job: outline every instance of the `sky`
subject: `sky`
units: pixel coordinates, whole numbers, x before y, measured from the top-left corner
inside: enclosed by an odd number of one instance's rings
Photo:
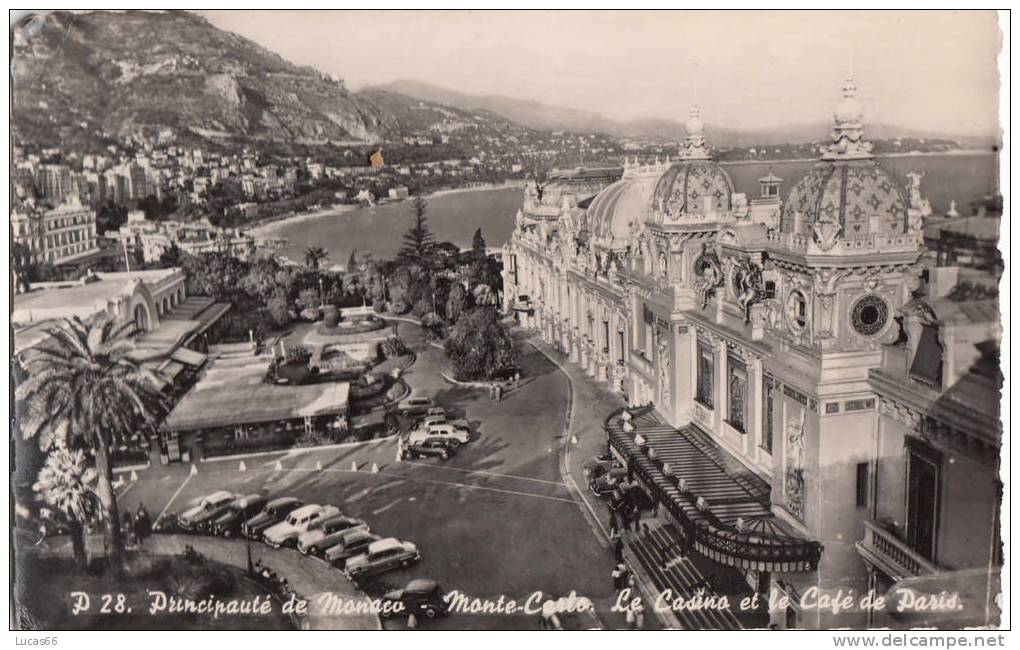
[[[343,78],[352,90],[407,78],[474,94],[497,94],[597,112],[614,119],[667,118],[685,121],[690,104],[700,104],[705,121],[737,129],[764,128],[829,121],[846,74],[852,70],[867,121],[958,135],[993,134],[998,118],[998,55],[1000,39],[995,12],[840,12],[643,12],[552,11],[546,12],[426,11],[201,11],[217,27],[238,33],[298,64],[310,65]]]

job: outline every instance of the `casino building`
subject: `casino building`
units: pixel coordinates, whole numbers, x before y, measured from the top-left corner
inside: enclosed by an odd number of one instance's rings
[[[753,590],[790,595],[791,607],[767,613],[775,626],[816,628],[899,624],[881,613],[800,611],[797,603],[810,588],[884,592],[906,579],[951,578],[971,570],[968,580],[988,586],[989,568],[1001,565],[997,538],[999,421],[998,314],[995,302],[976,305],[946,299],[958,275],[925,266],[922,224],[931,209],[920,193],[920,174],[897,180],[872,156],[852,78],[844,84],[829,143],[814,166],[787,191],[773,173],[761,178],[758,198],[738,193],[725,169],[713,161],[698,108],[692,109],[678,157],[648,162],[626,161],[623,168],[554,173],[544,185],[528,185],[511,240],[504,249],[504,308],[568,356],[569,360],[643,410],[616,413],[605,422],[609,446],[649,495],[680,546],[740,572]],[[991,611],[983,598],[973,605],[976,625]]]

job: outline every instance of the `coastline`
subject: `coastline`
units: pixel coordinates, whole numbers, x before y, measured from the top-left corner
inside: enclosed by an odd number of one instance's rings
[[[245,230],[257,240],[274,239],[277,232],[284,226],[316,219],[330,215],[337,216],[348,212],[352,212],[364,208],[359,204],[336,204],[332,206],[311,212],[290,215],[263,222],[251,227]],[[523,187],[524,181],[513,180],[502,183],[491,183],[469,187],[453,188],[435,191],[425,196],[426,199],[449,195],[481,191],[487,191],[518,187]]]
[[[915,152],[893,152],[873,155],[875,159],[914,157],[949,156],[992,155],[997,155],[998,152],[982,149],[954,149],[949,151]],[[761,164],[800,163],[818,162],[819,158],[813,158],[776,159],[756,160],[717,161],[720,166],[731,166]]]

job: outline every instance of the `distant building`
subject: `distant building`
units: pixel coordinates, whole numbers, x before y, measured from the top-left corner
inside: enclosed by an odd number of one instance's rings
[[[11,216],[11,224],[14,241],[23,244],[28,250],[33,261],[42,261],[59,265],[88,254],[98,252],[95,211],[83,205],[75,195],[70,202],[64,203],[51,210],[43,210],[34,205],[16,209]]]
[[[49,164],[40,166],[37,176],[37,189],[40,197],[49,201],[54,204],[60,203],[70,196],[73,190],[71,170],[64,165]]]

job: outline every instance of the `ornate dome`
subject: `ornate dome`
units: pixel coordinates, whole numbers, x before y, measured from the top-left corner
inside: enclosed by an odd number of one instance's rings
[[[632,228],[641,226],[647,218],[652,186],[654,178],[631,177],[620,180],[607,187],[594,198],[587,209],[587,228],[595,241],[609,248],[618,248],[625,247],[632,233]]]
[[[908,227],[908,199],[902,184],[873,159],[820,161],[792,187],[785,203],[780,225],[781,232],[811,237],[817,224],[824,224],[831,228],[837,227],[841,239],[863,239],[875,234],[906,234]]]
[[[655,187],[652,199],[652,208],[659,211],[665,216],[674,218],[683,214],[694,215],[702,215],[714,213],[727,213],[731,208],[731,197],[735,190],[730,176],[716,163],[707,159],[680,160],[667,170],[661,177]]]

